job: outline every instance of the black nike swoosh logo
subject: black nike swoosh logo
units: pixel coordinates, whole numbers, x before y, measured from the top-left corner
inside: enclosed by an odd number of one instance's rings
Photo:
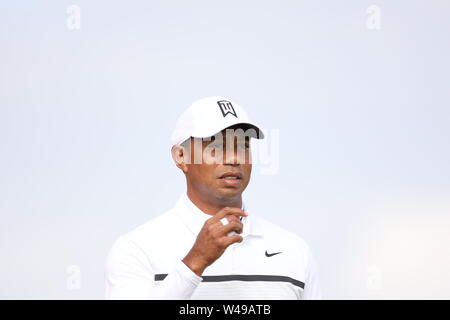
[[[271,253],[269,254],[266,249],[265,254],[266,257],[271,257],[278,254],[282,253],[283,252],[279,252]]]

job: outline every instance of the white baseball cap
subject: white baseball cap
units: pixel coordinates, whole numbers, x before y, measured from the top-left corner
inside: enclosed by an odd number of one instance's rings
[[[225,129],[233,125],[242,124],[246,125],[255,130],[255,135],[249,135],[259,139],[263,139],[264,135],[262,131],[257,125],[250,121],[247,114],[244,109],[232,100],[218,96],[204,98],[196,101],[180,115],[177,121],[176,126],[171,138],[173,144],[180,144],[191,137],[200,138],[204,138],[211,137]]]

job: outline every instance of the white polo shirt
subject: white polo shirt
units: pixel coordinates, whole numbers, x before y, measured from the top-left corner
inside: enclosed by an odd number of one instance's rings
[[[106,298],[111,299],[260,299],[321,299],[321,293],[315,261],[308,246],[300,237],[256,216],[252,211],[245,211],[250,215],[243,220],[243,242],[230,245],[220,257],[199,277],[181,261],[192,247],[201,228],[210,215],[204,213],[190,201],[185,192],[171,210],[149,221],[117,239],[108,256],[106,270]]]

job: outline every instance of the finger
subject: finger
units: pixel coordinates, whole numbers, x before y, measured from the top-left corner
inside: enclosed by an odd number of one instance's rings
[[[229,214],[224,217],[225,218],[220,219],[220,220],[224,225],[228,224],[228,223],[233,221],[238,222],[242,221],[243,216],[230,215]]]
[[[239,235],[235,235],[231,236],[227,236],[224,240],[224,244],[226,248],[227,247],[232,244],[235,243],[241,242],[243,241],[243,237]]]
[[[242,210],[238,208],[237,208],[226,207],[222,209],[211,218],[212,221],[213,219],[213,222],[217,221],[223,218],[227,215],[233,215],[238,217],[243,216],[245,217],[249,215]]]
[[[236,208],[226,207],[221,210],[215,215],[207,220],[204,224],[216,224],[217,222],[222,221],[222,224],[226,224],[231,221],[235,220],[236,221],[241,221],[242,218],[248,216],[248,214],[240,209]]]
[[[220,219],[220,222],[224,225],[226,225],[231,222],[241,222],[241,219],[239,219],[243,217],[238,218],[237,216],[231,215],[226,215],[224,218]]]
[[[236,222],[234,221],[220,228],[220,233],[223,234],[227,234],[232,231],[234,231],[238,233],[242,233],[243,228],[243,224],[240,222]]]

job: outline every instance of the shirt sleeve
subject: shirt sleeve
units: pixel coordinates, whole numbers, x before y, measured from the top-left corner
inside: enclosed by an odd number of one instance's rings
[[[318,300],[322,299],[322,294],[319,276],[318,266],[317,262],[310,249],[308,247],[307,260],[306,275],[304,292],[303,297],[304,300]]]
[[[173,267],[164,280],[159,281],[155,281],[155,274],[151,267],[148,258],[140,248],[133,242],[123,237],[119,237],[114,244],[110,251],[107,259],[105,280],[106,284],[106,298],[124,300],[133,299],[137,300],[152,299],[166,299],[181,300],[190,299],[198,285],[202,281],[202,277],[198,276],[180,260]]]

